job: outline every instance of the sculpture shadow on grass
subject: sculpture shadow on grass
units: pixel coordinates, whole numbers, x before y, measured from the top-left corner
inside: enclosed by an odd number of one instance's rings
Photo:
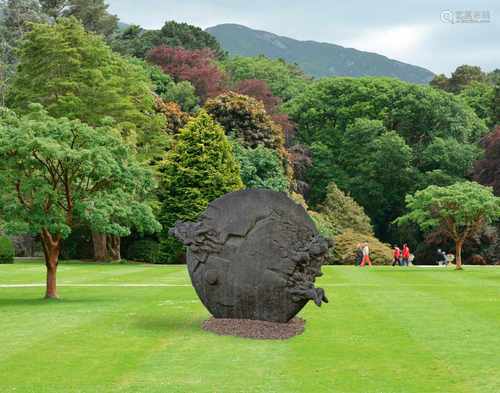
[[[177,315],[174,316],[166,314],[165,316],[138,316],[137,319],[133,325],[140,330],[146,330],[152,332],[156,332],[162,335],[169,332],[187,333],[200,332],[200,326],[202,325],[204,318],[197,318],[193,319],[181,318]]]

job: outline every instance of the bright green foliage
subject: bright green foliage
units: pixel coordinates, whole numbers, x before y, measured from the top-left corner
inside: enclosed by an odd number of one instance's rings
[[[327,193],[325,199],[320,207],[319,211],[333,226],[336,230],[337,233],[341,233],[345,229],[349,228],[357,232],[364,234],[373,234],[373,230],[371,224],[370,219],[366,214],[361,206],[352,198],[340,190],[335,183],[330,183],[327,189]]]
[[[325,78],[314,83],[299,96],[284,105],[298,126],[297,139],[310,147],[313,155],[313,164],[305,177],[311,187],[308,202],[314,207],[321,203],[326,194],[326,187],[333,181],[362,205],[372,220],[377,234],[381,238],[388,239],[389,223],[404,212],[404,196],[438,179],[441,184],[448,184],[458,177],[457,167],[462,175],[476,156],[478,150],[474,145],[487,131],[485,124],[461,98],[427,86],[412,85],[392,78]],[[437,162],[433,156],[441,146],[442,160]]]
[[[493,195],[492,189],[473,182],[459,182],[447,187],[431,186],[412,195],[407,196],[406,201],[409,212],[397,220],[398,223],[415,222],[424,232],[438,229],[456,243],[457,253],[457,268],[461,266],[461,252],[464,241],[476,235],[486,224],[497,221],[500,217],[500,198]]]
[[[313,164],[308,173],[308,180],[311,185],[310,201],[313,206],[321,204],[327,194],[327,187],[333,181],[343,190],[349,193],[365,210],[375,224],[376,233],[380,236],[384,236],[387,229],[387,223],[393,220],[403,212],[404,206],[404,198],[407,192],[413,192],[417,185],[412,164],[413,154],[411,149],[396,132],[388,132],[380,121],[363,119],[357,119],[353,124],[349,126],[338,146],[329,147],[321,143],[312,144]]]
[[[450,138],[435,138],[423,151],[420,158],[421,162],[421,168],[426,171],[430,171],[439,170],[458,180],[464,177],[470,173],[473,167],[473,163],[479,158],[481,151],[478,145],[459,143],[456,139]]]
[[[239,161],[241,178],[246,188],[265,188],[282,192],[287,192],[289,188],[288,178],[283,167],[282,161],[276,151],[260,145],[255,148],[246,148],[236,142],[232,144],[235,158]]]
[[[4,236],[0,236],[0,264],[2,264],[13,263],[14,261],[15,252],[14,247],[11,240]]]
[[[100,126],[107,117],[113,119],[116,127],[121,129],[123,135],[133,141],[137,130],[146,130],[157,129],[159,119],[153,116],[154,98],[151,92],[151,83],[147,76],[139,66],[132,64],[111,51],[99,36],[86,32],[81,24],[74,18],[62,18],[54,25],[37,25],[26,35],[19,54],[20,63],[10,91],[9,106],[21,113],[26,113],[30,103],[41,103],[53,117],[66,117],[79,120],[93,126]]]
[[[281,127],[272,121],[271,117],[266,112],[263,103],[251,97],[231,92],[227,92],[207,101],[205,107],[208,113],[220,124],[224,127],[227,135],[237,138],[245,146],[254,148],[259,145],[278,150],[283,146],[283,131]]]
[[[174,225],[177,220],[188,221],[193,221],[205,210],[209,202],[227,193],[243,188],[238,163],[233,155],[231,146],[224,133],[224,129],[219,125],[204,111],[200,111],[180,132],[172,149],[167,155],[163,173],[160,195],[162,203],[162,210],[160,220],[164,228],[164,239],[168,238],[166,232]]]
[[[305,92],[284,106],[298,126],[298,138],[306,143],[320,142],[333,145],[338,143],[349,124],[353,123],[358,118],[365,118],[382,121],[387,129],[397,131],[410,146],[426,144],[434,137],[453,137],[462,142],[476,141],[487,132],[487,127],[460,98],[427,86],[415,85],[388,78],[362,77],[364,78],[324,78],[310,85]]]
[[[5,110],[0,113],[0,184],[2,191],[0,195],[0,214],[6,222],[6,229],[14,233],[26,233],[37,234],[44,230],[48,231],[54,239],[65,238],[71,231],[74,222],[85,222],[98,232],[122,236],[129,235],[131,225],[139,231],[156,231],[160,229],[150,207],[142,201],[147,198],[154,185],[149,171],[140,166],[118,136],[109,128],[93,128],[77,120],[55,119],[47,115],[39,105],[33,105],[30,114],[20,118]]]
[[[307,86],[310,83],[311,79],[305,76],[302,70],[295,65],[289,64],[282,60],[278,60],[270,59],[264,56],[256,57],[239,57],[229,58],[223,61],[222,65],[226,72],[230,74],[233,81],[238,82],[242,80],[257,79],[265,81],[268,85],[274,95],[279,97],[285,101],[289,100],[300,94]]]
[[[495,106],[494,107],[495,86],[490,84],[477,82],[471,82],[469,85],[462,89],[460,95],[471,108],[473,108],[478,117],[484,120],[489,127],[493,126],[495,122],[494,116]]]

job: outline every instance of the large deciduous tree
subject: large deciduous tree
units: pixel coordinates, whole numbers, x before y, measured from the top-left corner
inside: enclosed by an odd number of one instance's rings
[[[155,219],[151,208],[144,201],[154,186],[150,173],[137,162],[128,147],[122,143],[121,137],[110,129],[91,127],[77,120],[57,119],[49,117],[39,104],[30,107],[31,113],[19,118],[13,113],[3,109],[0,114],[0,184],[2,191],[0,195],[0,209],[3,219],[7,221],[7,229],[19,233],[37,233],[41,236],[47,270],[46,298],[57,298],[56,275],[62,240],[70,234],[75,222],[85,222],[96,231],[119,236],[129,235],[131,225],[139,231],[160,231],[160,225]]]
[[[226,83],[226,79],[225,75],[215,62],[215,55],[213,51],[209,49],[189,50],[178,47],[159,46],[153,49],[148,53],[147,58],[150,62],[157,65],[166,73],[173,77],[176,82],[185,81],[189,81],[195,87],[197,95],[201,98],[203,102],[208,98],[215,96],[222,92]]]
[[[29,112],[29,103],[41,103],[51,116],[77,119],[92,126],[98,126],[112,122],[115,129],[119,129],[126,141],[146,152],[158,153],[158,149],[167,144],[162,131],[164,124],[163,117],[155,113],[155,101],[150,80],[147,74],[141,66],[130,62],[113,52],[106,45],[100,36],[87,32],[75,17],[58,19],[54,25],[37,24],[25,35],[19,51],[19,65],[8,96],[9,106],[19,113]],[[106,253],[104,234],[95,235],[96,258],[101,260]]]
[[[208,100],[205,105],[207,112],[220,124],[224,127],[227,135],[234,137],[240,140],[244,146],[253,148],[259,145],[278,150],[283,146],[283,131],[280,126],[273,122],[271,118],[267,113],[262,102],[250,97],[232,92],[228,92],[220,95],[213,99]]]
[[[40,103],[46,108],[51,116],[78,119],[92,126],[100,126],[105,118],[113,118],[115,125],[123,130],[124,135],[133,135],[146,128],[150,133],[154,119],[150,116],[154,111],[154,100],[151,83],[147,75],[140,66],[131,63],[111,51],[99,36],[86,32],[81,24],[74,18],[60,18],[55,25],[38,24],[27,34],[20,48],[19,57],[20,63],[9,94],[8,105],[18,112],[26,112],[30,103]]]
[[[408,196],[406,200],[409,213],[397,219],[397,223],[415,222],[424,231],[439,230],[455,242],[456,252],[456,269],[462,269],[462,250],[464,242],[480,232],[487,224],[500,219],[500,198],[494,196],[492,189],[473,182],[460,182],[447,187],[432,186]]]

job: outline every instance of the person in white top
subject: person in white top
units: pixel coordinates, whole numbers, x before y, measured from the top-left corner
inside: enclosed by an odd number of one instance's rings
[[[363,246],[363,258],[362,262],[360,266],[362,267],[365,266],[366,262],[371,268],[372,264],[370,258],[370,251],[368,246],[368,242],[365,242]]]

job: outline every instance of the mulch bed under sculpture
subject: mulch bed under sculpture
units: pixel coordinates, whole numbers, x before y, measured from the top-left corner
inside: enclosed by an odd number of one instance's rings
[[[254,339],[274,339],[278,340],[287,339],[303,333],[305,324],[305,320],[295,317],[287,323],[282,323],[243,319],[221,319],[211,318],[203,322],[202,326],[204,330],[213,332],[219,335],[224,335],[235,336]]]

